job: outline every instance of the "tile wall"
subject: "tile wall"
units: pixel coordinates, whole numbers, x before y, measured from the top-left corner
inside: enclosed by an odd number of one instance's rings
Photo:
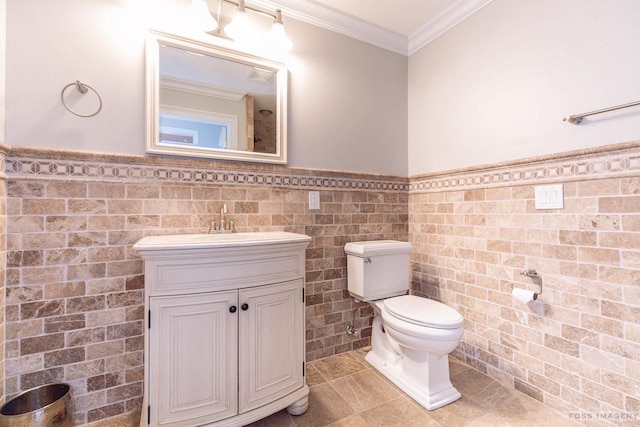
[[[409,201],[409,240],[414,246],[412,279],[415,292],[444,302],[460,311],[465,319],[463,341],[454,355],[494,378],[559,410],[582,416],[584,421],[598,425],[610,422],[622,423],[619,418],[597,419],[599,415],[640,414],[640,143],[629,143],[561,155],[428,176],[412,178]],[[564,210],[535,210],[534,186],[549,183],[563,183]],[[511,296],[513,286],[535,291],[541,286],[544,290],[537,300],[524,305]],[[521,276],[521,271],[528,268],[537,270],[541,280]]]
[[[356,174],[318,173],[273,166],[233,166],[219,162],[133,157],[121,157],[15,148],[7,157],[7,209],[6,328],[4,381],[6,398],[22,390],[48,382],[65,381],[72,384],[77,425],[140,411],[143,387],[143,263],[130,246],[147,234],[205,233],[210,220],[225,201],[238,231],[286,230],[314,237],[307,251],[306,287],[307,311],[307,357],[309,361],[368,345],[370,333],[370,312],[366,305],[355,305],[346,292],[346,260],[342,247],[348,241],[370,239],[407,239],[408,179]],[[308,189],[321,190],[321,210],[308,211]],[[345,333],[347,325],[354,320],[361,331],[356,337]]]
[[[0,375],[8,399],[18,391],[49,381],[68,381],[73,385],[76,423],[82,424],[124,415],[123,419],[135,419],[141,405],[143,361],[143,263],[130,246],[146,234],[202,233],[225,201],[239,231],[282,230],[304,233],[314,237],[307,253],[307,361],[311,361],[369,344],[371,312],[366,305],[355,305],[346,292],[346,262],[342,248],[346,241],[373,239],[409,240],[416,247],[412,259],[413,292],[441,300],[459,310],[465,316],[465,335],[454,355],[498,380],[559,410],[595,417],[597,413],[640,413],[640,184],[640,143],[628,143],[592,150],[412,178],[306,171],[275,166],[233,165],[217,162],[117,156],[25,149],[10,150],[6,163],[6,215],[0,215],[0,226],[6,227],[6,282],[4,360]],[[534,208],[534,186],[549,183],[564,183],[565,209],[539,211]],[[537,301],[524,305],[512,300],[512,285],[537,291],[539,284],[519,274],[523,268],[535,268],[542,278],[543,292]],[[321,211],[308,211],[308,189],[321,190]],[[344,332],[353,319],[361,333],[354,337]]]

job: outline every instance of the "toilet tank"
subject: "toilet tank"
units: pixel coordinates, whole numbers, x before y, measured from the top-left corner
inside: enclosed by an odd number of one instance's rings
[[[347,256],[348,290],[353,297],[363,301],[368,301],[406,294],[409,288],[409,255],[413,248],[411,244],[405,242],[390,240],[351,242],[346,244],[344,248]]]

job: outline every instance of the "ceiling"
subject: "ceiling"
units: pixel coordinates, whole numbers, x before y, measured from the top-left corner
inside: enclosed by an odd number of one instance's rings
[[[492,0],[246,0],[247,4],[251,3],[257,6],[282,9],[285,22],[287,17],[292,17],[404,55],[410,55],[471,15],[489,3]]]

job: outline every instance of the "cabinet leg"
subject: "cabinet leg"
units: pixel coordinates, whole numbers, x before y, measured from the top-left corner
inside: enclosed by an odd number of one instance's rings
[[[286,408],[289,414],[296,416],[299,415],[303,414],[308,408],[309,404],[309,399],[308,395],[304,397],[295,402]]]

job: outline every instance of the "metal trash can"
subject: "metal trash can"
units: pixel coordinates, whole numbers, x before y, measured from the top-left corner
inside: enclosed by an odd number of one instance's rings
[[[33,388],[22,392],[3,405],[0,409],[0,427],[72,427],[72,416],[70,408],[70,385],[63,383],[52,383]]]

